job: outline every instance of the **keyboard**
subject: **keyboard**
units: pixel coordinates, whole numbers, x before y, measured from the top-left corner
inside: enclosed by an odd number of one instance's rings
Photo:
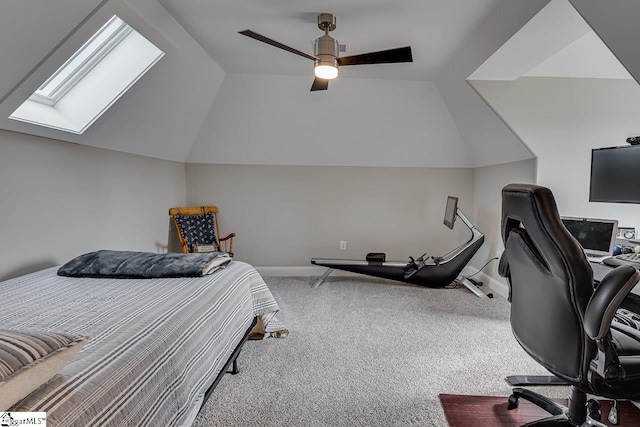
[[[602,261],[604,264],[615,267],[623,265],[630,265],[640,269],[640,254],[636,253],[625,253],[627,254],[622,254],[610,257]]]

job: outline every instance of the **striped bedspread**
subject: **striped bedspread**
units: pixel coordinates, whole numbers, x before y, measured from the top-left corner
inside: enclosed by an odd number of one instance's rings
[[[37,331],[54,331],[87,336],[89,340],[79,354],[53,379],[14,406],[11,410],[46,412],[49,426],[165,426],[182,425],[192,417],[202,395],[212,383],[256,316],[261,316],[269,331],[273,315],[279,308],[263,280],[254,268],[244,263],[235,261],[211,276],[183,278],[145,279],[114,279],[57,277],[55,267],[0,283],[3,307],[0,311],[0,325],[4,328]]]

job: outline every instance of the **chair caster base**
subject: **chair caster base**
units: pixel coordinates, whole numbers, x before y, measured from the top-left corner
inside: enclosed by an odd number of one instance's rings
[[[519,397],[515,395],[512,394],[508,399],[508,410],[512,410],[518,407],[519,405]]]
[[[602,417],[602,416],[600,408],[600,404],[597,400],[591,399],[587,402],[587,411],[588,417],[596,421],[601,421]]]
[[[576,421],[570,417],[570,412],[568,408],[554,401],[529,390],[520,388],[514,388],[513,393],[508,399],[508,410],[512,410],[518,408],[521,397],[551,414],[550,417],[545,418],[525,424],[521,427],[565,426],[578,427],[606,427],[606,425],[600,422],[601,418],[600,403],[596,400],[590,400],[584,403],[584,411],[582,417],[585,421],[584,422]]]

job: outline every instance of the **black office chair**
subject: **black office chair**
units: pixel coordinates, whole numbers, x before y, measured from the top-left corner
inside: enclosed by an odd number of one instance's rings
[[[591,267],[581,247],[562,224],[552,192],[544,187],[525,184],[510,184],[502,189],[502,224],[501,229],[505,250],[500,261],[500,274],[507,278],[510,287],[511,323],[514,336],[529,355],[548,370],[571,385],[571,396],[567,408],[543,396],[523,388],[514,388],[508,404],[511,409],[517,406],[521,397],[548,411],[553,416],[525,425],[529,426],[582,425],[599,425],[600,411],[596,401],[587,402],[587,393],[612,399],[628,399],[637,400],[640,396],[640,331],[613,320],[620,303],[640,279],[640,275],[634,267],[623,266],[611,271],[594,291]]]

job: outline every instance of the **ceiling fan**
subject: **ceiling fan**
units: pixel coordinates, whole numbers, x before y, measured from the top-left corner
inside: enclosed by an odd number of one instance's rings
[[[314,61],[314,69],[315,77],[310,91],[327,90],[329,81],[337,77],[339,66],[370,64],[389,63],[413,62],[410,46],[343,57],[339,57],[339,48],[337,40],[328,35],[336,28],[336,17],[329,13],[323,13],[318,16],[318,27],[326,33],[314,41],[314,55],[310,55],[249,30],[239,31],[240,34],[290,52]]]

